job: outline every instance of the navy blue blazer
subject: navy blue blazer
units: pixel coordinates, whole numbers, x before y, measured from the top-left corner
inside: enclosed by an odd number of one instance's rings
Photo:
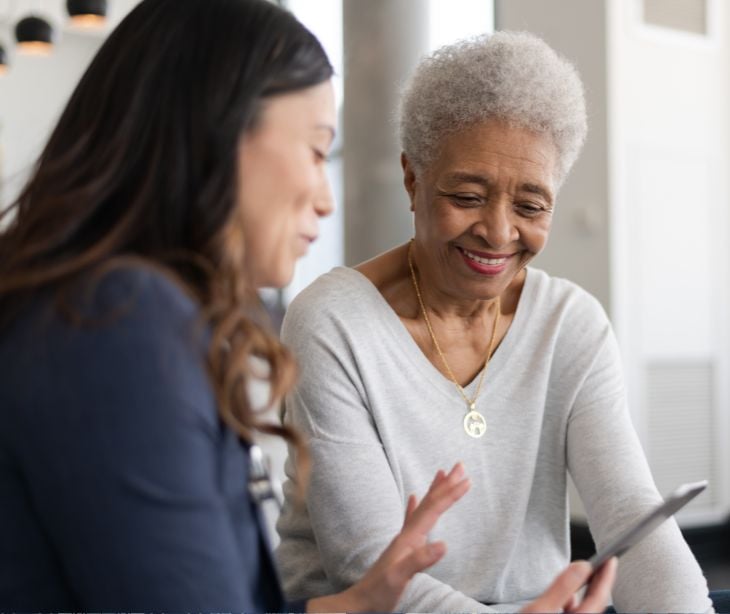
[[[82,310],[98,319],[79,327],[60,315],[50,294],[40,298],[0,336],[0,611],[267,611],[302,610],[304,603],[285,605],[256,506],[249,497],[247,486],[249,467],[247,448],[219,419],[204,363],[205,352],[197,306],[176,285],[157,272],[126,269],[109,274],[92,297],[84,297]]]

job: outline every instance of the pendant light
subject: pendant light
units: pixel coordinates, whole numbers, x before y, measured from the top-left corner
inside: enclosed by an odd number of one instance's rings
[[[15,31],[17,43],[17,48],[20,53],[31,55],[48,55],[52,52],[54,35],[52,26],[44,19],[37,16],[32,15],[22,19],[16,24]]]
[[[67,0],[66,4],[71,23],[74,26],[82,28],[97,28],[102,27],[106,24],[107,4],[107,0]]]
[[[7,54],[3,46],[0,44],[0,76],[4,75],[7,71],[8,67],[8,61]]]

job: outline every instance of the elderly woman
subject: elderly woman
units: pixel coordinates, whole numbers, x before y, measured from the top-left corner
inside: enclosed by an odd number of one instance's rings
[[[343,589],[361,576],[400,527],[409,493],[424,491],[437,468],[462,459],[474,486],[431,535],[450,544],[446,558],[411,582],[397,607],[410,611],[484,611],[486,604],[508,612],[541,593],[570,558],[566,486],[568,471],[578,487],[596,543],[603,546],[660,500],[627,410],[616,342],[607,316],[597,301],[576,285],[526,266],[546,245],[560,186],[577,157],[587,130],[582,84],[574,68],[540,40],[529,34],[503,32],[446,47],[421,63],[404,93],[400,117],[404,182],[414,216],[416,238],[352,269],[338,268],[320,278],[294,301],[285,320],[283,338],[302,359],[301,382],[286,404],[288,420],[308,435],[314,469],[305,505],[295,504],[293,479],[288,485],[288,501],[278,527],[282,538],[278,556],[289,597],[309,597]],[[619,611],[706,611],[712,607],[705,579],[673,520],[666,523],[622,559],[613,596]]]

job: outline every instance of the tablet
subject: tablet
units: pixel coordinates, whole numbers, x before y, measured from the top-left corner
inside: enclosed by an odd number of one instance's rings
[[[619,536],[594,555],[589,561],[593,568],[597,569],[610,558],[614,556],[619,557],[649,534],[705,489],[708,483],[706,479],[702,481],[682,485],[669,495],[664,502],[638,521],[635,525]]]

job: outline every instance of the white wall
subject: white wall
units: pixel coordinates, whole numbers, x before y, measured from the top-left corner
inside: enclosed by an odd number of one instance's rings
[[[643,25],[640,1],[611,0],[607,17],[610,30],[612,146],[612,291],[614,312],[626,365],[628,388],[635,421],[660,490],[667,491],[681,481],[709,478],[710,485],[684,517],[686,523],[721,521],[730,510],[730,397],[727,381],[730,353],[728,322],[730,202],[730,82],[729,5],[722,0],[707,0],[710,34],[705,37]]]

